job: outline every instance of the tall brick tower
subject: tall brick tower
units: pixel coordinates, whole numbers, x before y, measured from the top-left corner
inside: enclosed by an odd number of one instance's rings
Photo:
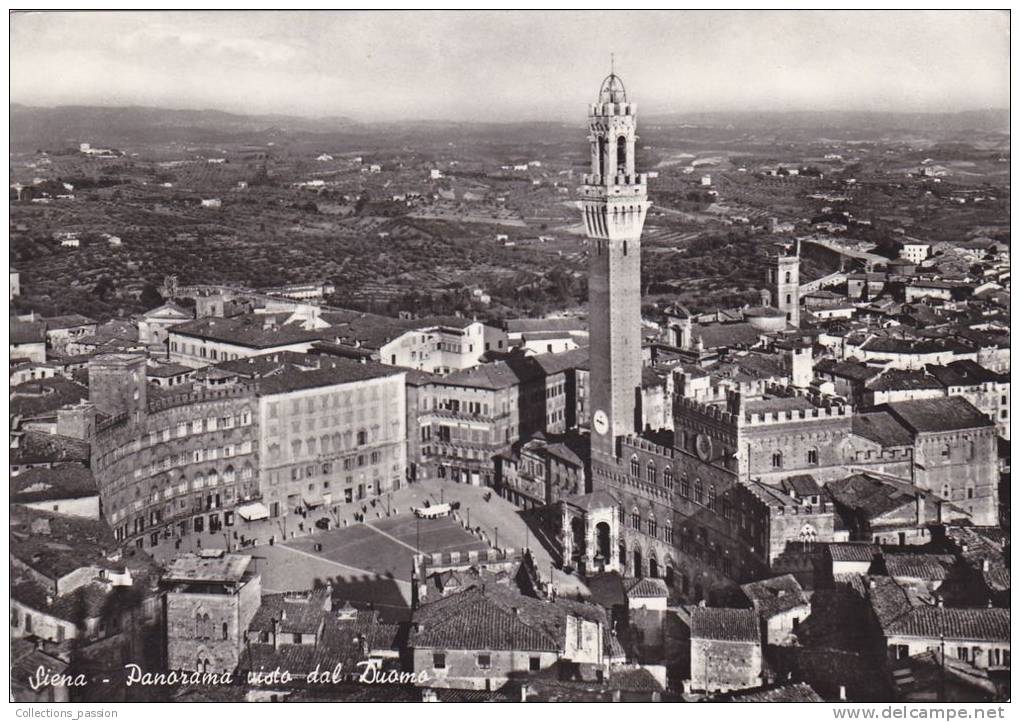
[[[800,264],[799,243],[795,243],[792,247],[785,245],[778,245],[768,253],[768,264],[766,272],[766,282],[771,298],[771,305],[785,313],[789,325],[795,328],[799,327],[799,310],[800,306],[799,291],[799,270]]]
[[[647,176],[635,171],[636,105],[628,102],[622,80],[613,72],[602,83],[597,102],[589,106],[588,125],[591,150],[591,173],[585,175],[581,192],[585,226],[590,245],[589,290],[590,370],[592,420],[592,460],[615,454],[617,437],[640,429],[639,404],[642,367],[640,303],[640,240],[647,209]]]

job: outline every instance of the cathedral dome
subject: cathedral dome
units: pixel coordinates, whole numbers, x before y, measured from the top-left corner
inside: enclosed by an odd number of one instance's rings
[[[627,103],[625,90],[621,78],[614,73],[612,73],[605,78],[600,87],[599,98],[599,103]]]

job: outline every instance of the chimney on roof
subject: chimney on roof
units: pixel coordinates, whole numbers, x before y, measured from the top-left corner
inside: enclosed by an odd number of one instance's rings
[[[926,520],[926,515],[925,500],[922,492],[918,492],[916,496],[916,521],[918,526],[924,525]]]
[[[877,585],[876,586],[876,582],[874,578],[869,578],[869,582],[868,585],[870,589],[875,589]]]
[[[271,620],[273,643],[274,649],[279,649],[279,623],[274,616]]]
[[[982,567],[982,572],[986,572],[990,571],[990,560],[986,558],[982,560],[981,568]]]

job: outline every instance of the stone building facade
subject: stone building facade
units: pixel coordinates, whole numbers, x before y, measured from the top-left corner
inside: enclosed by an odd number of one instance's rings
[[[258,409],[260,428],[259,455],[262,498],[273,518],[312,506],[361,503],[402,487],[406,471],[406,396],[403,371],[393,367],[336,360],[314,369],[294,370],[258,380]]]
[[[223,534],[234,522],[233,507],[258,496],[258,426],[254,388],[244,383],[212,389],[199,387],[151,402],[137,422],[123,415],[98,424],[92,444],[92,467],[99,491],[104,516],[119,541],[147,549],[166,545],[187,534],[205,534],[210,547],[223,547]]]
[[[166,656],[168,669],[188,672],[233,673],[240,661],[248,626],[261,604],[261,577],[253,571],[252,557],[246,555],[224,554],[217,556],[199,556],[188,554],[177,558],[166,571],[162,580],[166,590]]]

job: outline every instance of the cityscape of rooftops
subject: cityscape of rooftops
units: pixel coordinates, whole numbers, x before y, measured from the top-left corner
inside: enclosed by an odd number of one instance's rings
[[[308,11],[12,12],[10,22],[9,268],[11,701],[80,704],[108,716],[122,703],[804,702],[832,706],[965,704],[999,719],[1010,696],[1010,176],[1009,11]]]

